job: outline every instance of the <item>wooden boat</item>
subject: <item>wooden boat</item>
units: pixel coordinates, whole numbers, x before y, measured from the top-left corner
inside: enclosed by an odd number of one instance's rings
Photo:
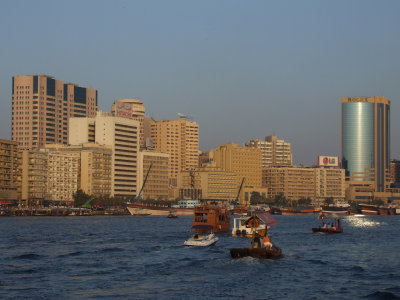
[[[312,232],[315,233],[325,233],[329,234],[334,233],[341,233],[344,231],[343,230],[339,216],[338,216],[334,214],[329,214],[321,213],[319,217],[322,221],[321,220],[321,225],[318,227],[312,228]]]
[[[251,216],[244,216],[234,219],[234,224],[232,230],[232,236],[237,237],[252,237],[256,234],[259,234],[260,236],[264,236],[268,227],[274,225],[278,224],[275,218],[271,217],[273,216],[267,212],[258,212],[260,213],[255,213]]]
[[[229,232],[231,223],[230,214],[228,209],[216,205],[204,204],[205,205],[198,206],[194,208],[192,227],[198,232],[206,232],[210,231],[215,232]]]
[[[202,246],[200,247],[209,246],[215,244],[219,239],[214,233],[210,233],[206,235],[197,234],[197,233],[193,235],[192,236],[192,237],[185,241],[184,244],[186,246]]]
[[[282,250],[276,246],[271,247],[273,248],[268,248],[264,247],[258,248],[249,247],[241,248],[234,248],[230,249],[230,253],[232,258],[236,259],[250,256],[251,257],[265,259],[277,259],[282,257]]]

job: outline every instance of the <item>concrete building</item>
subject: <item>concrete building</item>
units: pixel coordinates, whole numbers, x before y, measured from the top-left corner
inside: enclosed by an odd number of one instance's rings
[[[74,200],[73,195],[78,189],[79,163],[79,152],[66,152],[52,151],[48,149],[44,149],[47,153],[48,160],[47,161],[47,192],[48,200],[52,202],[57,202],[61,204],[72,204]]]
[[[137,180],[138,174],[139,129],[140,125],[138,121],[132,119],[121,117],[116,117],[109,113],[102,112],[98,112],[95,118],[70,118],[70,132],[69,143],[72,145],[79,145],[90,142],[94,142],[100,145],[110,146],[112,150],[111,183],[111,196],[128,198],[132,198],[136,196],[138,192]]]
[[[216,166],[226,171],[232,172],[238,175],[240,181],[245,178],[244,186],[262,187],[261,149],[250,147],[242,147],[233,143],[227,143],[219,146],[210,152],[210,157]]]
[[[77,153],[79,158],[78,175],[78,185],[77,189],[82,189],[87,195],[102,196],[109,196],[111,193],[111,181],[112,159],[112,150],[111,146],[105,146],[93,143],[87,143],[79,145],[70,145],[52,144],[46,145],[47,151],[62,153]]]
[[[390,160],[390,100],[381,96],[376,96],[372,97],[347,97],[341,99],[342,115],[342,164],[346,171],[346,184],[348,187],[352,185],[357,186],[363,189],[373,190],[375,192],[384,192],[389,188],[390,182],[389,162]],[[366,200],[363,194],[359,199],[356,195],[354,200]]]
[[[246,147],[252,147],[257,148],[261,150],[262,160],[262,166],[263,168],[283,166],[292,166],[292,150],[291,143],[286,142],[281,139],[279,139],[275,136],[267,136],[264,141],[258,139],[252,140],[246,143]]]
[[[169,120],[155,121],[152,125],[152,138],[154,145],[154,149],[163,153],[168,153],[170,158],[169,169],[169,175],[172,185],[176,186],[176,179],[180,171],[182,171],[195,169],[198,165],[199,151],[199,127],[197,123],[188,121],[183,119],[177,120]]]
[[[296,201],[303,198],[305,199],[309,198],[315,203],[321,203],[328,198],[332,198],[336,201],[343,201],[345,197],[345,170],[337,168],[328,168],[322,167],[318,168],[304,167],[274,167],[263,169],[263,185],[268,188],[268,197],[271,199],[279,195],[284,196],[287,200]]]
[[[18,141],[23,149],[28,149],[43,148],[45,144],[52,143],[57,143],[66,144],[68,140],[68,119],[71,117],[91,117],[95,116],[97,109],[97,90],[81,87],[71,83],[65,83],[50,76],[44,75],[30,75],[26,76],[14,76],[12,79],[12,140]]]
[[[20,167],[21,159],[21,151],[20,153],[18,142],[2,139],[0,139],[0,163],[1,167],[0,178],[0,204],[16,204],[20,199],[20,189],[21,171]]]
[[[144,148],[151,147],[149,144],[149,139],[151,139],[151,127],[152,119],[145,115],[145,107],[140,99],[118,99],[114,101],[112,107],[112,111],[113,115],[121,117],[131,118],[138,121],[140,125],[139,128],[140,128],[139,132],[140,140],[140,148]]]
[[[44,200],[48,200],[51,198],[47,192],[47,181],[49,172],[48,167],[48,153],[37,149],[35,150],[22,150],[22,162],[21,199],[25,206],[42,204]]]
[[[180,199],[190,199],[217,200],[235,201],[239,190],[239,177],[235,172],[227,171],[217,167],[208,165],[210,166],[199,167],[191,171],[182,171],[178,176],[177,182],[180,193]]]
[[[145,200],[169,200],[169,165],[169,155],[165,153],[158,152],[145,150],[139,151],[138,160],[138,191],[142,188],[144,180],[148,172],[148,177],[146,183],[142,192],[141,198]],[[150,165],[151,166],[150,173],[149,171]]]

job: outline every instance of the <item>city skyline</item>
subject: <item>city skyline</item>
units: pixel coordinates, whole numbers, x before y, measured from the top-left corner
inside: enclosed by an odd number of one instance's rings
[[[276,135],[292,144],[294,163],[315,164],[318,155],[341,156],[340,129],[340,97],[384,96],[392,101],[392,137],[391,158],[399,158],[398,129],[400,125],[398,102],[400,95],[396,82],[399,71],[398,51],[400,47],[399,36],[400,24],[396,14],[400,4],[394,1],[386,1],[378,6],[374,1],[337,1],[330,3],[311,1],[283,1],[278,3],[255,1],[245,4],[239,1],[231,1],[192,3],[178,1],[145,3],[120,1],[113,3],[88,1],[79,5],[80,10],[74,10],[74,5],[44,1],[38,3],[24,2],[24,11],[12,1],[3,1],[1,5],[0,31],[5,47],[0,50],[3,58],[0,74],[0,108],[3,113],[0,122],[0,138],[11,139],[11,78],[18,75],[47,74],[61,80],[98,90],[100,110],[109,111],[114,100],[122,98],[141,98],[149,115],[158,120],[176,119],[178,112],[193,115],[200,128],[200,149],[206,151],[214,149],[221,144],[231,142],[243,145],[246,141],[270,135]]]

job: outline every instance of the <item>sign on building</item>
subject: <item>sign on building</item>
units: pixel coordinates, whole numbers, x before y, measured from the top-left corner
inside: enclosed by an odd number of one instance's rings
[[[326,156],[318,156],[318,166],[321,167],[339,167],[339,159],[338,157]]]

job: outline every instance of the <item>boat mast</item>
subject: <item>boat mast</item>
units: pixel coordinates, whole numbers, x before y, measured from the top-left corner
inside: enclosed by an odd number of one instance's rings
[[[141,196],[147,180],[148,178],[148,176],[152,167],[153,163],[151,163],[145,177],[141,188],[139,192],[134,201],[135,202],[139,202],[141,200]]]
[[[241,183],[241,184],[239,188],[237,196],[235,200],[235,203],[238,204],[239,199],[240,195],[243,185],[245,178],[246,177],[243,177]]]

